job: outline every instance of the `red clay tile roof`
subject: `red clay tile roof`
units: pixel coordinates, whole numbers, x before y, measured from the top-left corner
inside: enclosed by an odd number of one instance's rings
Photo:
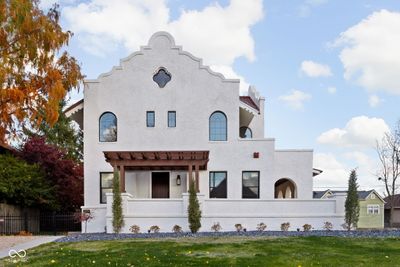
[[[251,98],[252,97],[246,96],[240,96],[240,101],[257,110],[258,112],[259,110],[259,108],[254,102]]]

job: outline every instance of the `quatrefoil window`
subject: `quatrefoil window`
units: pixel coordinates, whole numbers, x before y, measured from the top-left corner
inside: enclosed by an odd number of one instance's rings
[[[157,83],[160,88],[164,88],[167,83],[171,80],[171,74],[164,68],[160,68],[157,72],[153,77],[153,81]]]

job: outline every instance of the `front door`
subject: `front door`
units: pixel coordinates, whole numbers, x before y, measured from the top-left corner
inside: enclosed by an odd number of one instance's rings
[[[169,172],[152,172],[152,198],[169,198]]]

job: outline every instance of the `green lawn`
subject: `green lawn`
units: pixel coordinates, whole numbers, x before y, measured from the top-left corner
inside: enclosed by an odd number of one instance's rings
[[[379,239],[367,238],[302,237],[272,238],[221,237],[219,238],[189,238],[148,240],[140,239],[136,240],[102,241],[71,243],[50,243],[27,251],[27,258],[25,262],[12,263],[10,259],[0,261],[0,266],[58,266],[216,266],[220,267],[225,266],[392,266],[400,266],[400,238]]]

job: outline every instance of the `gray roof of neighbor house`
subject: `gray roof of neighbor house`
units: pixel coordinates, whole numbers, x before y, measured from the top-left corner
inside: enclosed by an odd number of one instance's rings
[[[400,208],[400,194],[396,194],[395,196],[394,194],[394,207],[396,208]],[[389,197],[385,197],[384,199],[386,203],[385,204],[385,209],[390,209],[391,207],[391,205]]]
[[[319,199],[323,197],[329,190],[330,192],[329,188],[328,190],[322,191],[313,191],[313,198]]]
[[[337,193],[347,193],[347,190],[328,190],[330,189],[323,191],[313,191],[313,198],[320,198],[324,196],[328,191],[334,194]],[[358,191],[358,198],[363,200],[370,195],[373,190],[370,190],[366,191]]]

